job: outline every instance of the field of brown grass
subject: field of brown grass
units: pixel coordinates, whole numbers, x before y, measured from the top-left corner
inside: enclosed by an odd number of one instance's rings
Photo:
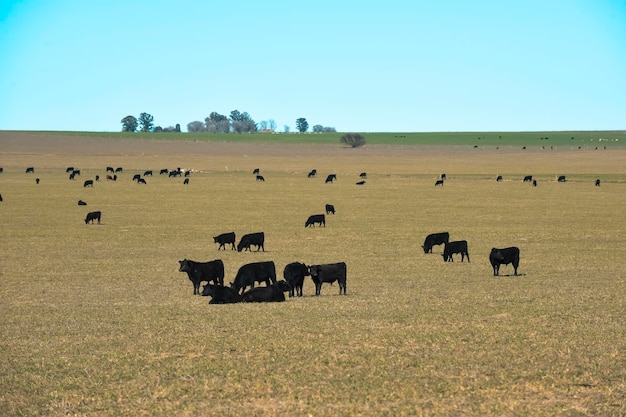
[[[626,149],[595,150],[495,149],[454,146],[369,145],[360,149],[346,149],[336,145],[159,141],[0,133],[0,297],[0,415],[233,415],[370,415],[374,416],[431,415],[626,415],[626,329],[623,322],[626,290],[626,191]],[[206,297],[192,296],[192,284],[178,269],[178,259],[224,260],[227,282],[244,263],[273,259],[279,276],[287,262],[324,263],[345,261],[348,267],[347,296],[338,296],[338,285],[324,285],[319,298],[309,277],[305,282],[304,297],[271,304],[208,305]],[[420,246],[428,232],[449,231],[452,240],[468,240],[471,262],[444,263],[436,246],[432,254],[424,254]],[[238,234],[264,230],[267,252],[218,252],[211,236],[233,230]],[[502,277],[494,277],[487,257],[492,247],[519,246],[521,253],[520,276],[512,276],[511,266],[501,267]],[[303,228],[307,216],[321,212],[327,202],[338,209],[323,228]],[[159,168],[191,168],[190,183],[157,175]],[[85,213],[102,210],[102,225],[84,225]],[[156,172],[143,186],[131,181],[132,175],[150,169]],[[105,181],[105,166],[124,167],[117,181]],[[82,169],[77,180],[68,181],[67,165]],[[539,181],[536,188],[520,180],[531,173]],[[255,182],[252,170],[258,166],[267,181]],[[443,171],[449,176],[443,188],[433,184]],[[92,188],[82,188],[83,180],[101,177]],[[369,175],[364,186],[354,185],[363,170]],[[337,173],[336,183],[323,184],[327,173]],[[316,179],[305,176],[314,167],[320,173]],[[567,175],[567,183],[556,183],[556,175]],[[24,173],[27,166],[35,167],[35,174]]]

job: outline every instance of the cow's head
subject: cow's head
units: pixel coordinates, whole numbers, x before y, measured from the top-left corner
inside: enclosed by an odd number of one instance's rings
[[[281,281],[278,281],[274,284],[280,291],[285,292],[289,291],[291,290],[291,286],[284,280],[279,280]]]
[[[424,251],[424,253],[428,253],[429,252],[429,248],[425,247],[427,246],[422,246],[422,247]]]
[[[187,259],[183,259],[185,260],[179,261],[179,272],[188,272],[190,269],[189,264]]]

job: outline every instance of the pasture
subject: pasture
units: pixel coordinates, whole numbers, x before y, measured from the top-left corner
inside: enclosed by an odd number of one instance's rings
[[[326,144],[183,142],[47,136],[25,137],[0,131],[0,281],[0,393],[0,415],[220,415],[377,415],[626,415],[626,331],[623,318],[626,307],[626,149],[614,146],[608,150],[493,147],[373,144],[357,150]],[[305,279],[304,296],[281,303],[208,305],[208,297],[192,296],[193,286],[177,265],[184,258],[200,261],[223,259],[228,283],[244,263],[274,260],[280,278],[287,263],[347,263],[347,296],[340,296],[337,284],[324,284],[317,298],[310,277]],[[441,245],[426,255],[420,246],[428,233],[449,231],[451,240],[467,240],[471,262],[443,263]],[[264,230],[266,252],[218,251],[212,237],[231,230],[238,235]],[[492,247],[519,246],[521,259],[517,278],[508,264],[494,278],[488,256]],[[336,214],[326,215],[326,227],[303,227],[308,215],[324,213],[325,203],[335,204]],[[161,168],[193,169],[189,182],[157,174]],[[117,181],[105,181],[105,166],[123,167]],[[87,211],[102,211],[101,224],[84,224]],[[144,186],[132,181],[133,174],[154,170]],[[82,170],[73,182],[64,170],[70,165]],[[538,187],[522,182],[523,175],[534,175]],[[448,175],[443,187],[434,187],[435,181],[444,172]],[[83,188],[83,181],[101,176],[93,187]],[[367,172],[366,185],[355,186],[362,171]],[[328,173],[338,174],[334,184],[323,183]],[[259,168],[266,181],[255,181],[254,168]],[[567,175],[567,183],[557,183],[557,175]],[[306,178],[314,167],[319,176]]]

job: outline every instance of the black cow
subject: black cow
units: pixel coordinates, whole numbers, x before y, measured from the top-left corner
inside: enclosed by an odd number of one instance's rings
[[[4,201],[3,200],[1,193],[0,196],[0,202]]]
[[[95,177],[95,181],[99,181],[99,177],[100,179],[99,175],[96,175]]]
[[[66,169],[66,173],[68,173],[74,171],[74,167],[67,167]]]
[[[339,262],[341,263],[314,265],[309,266],[309,272],[316,287],[316,296],[320,296],[322,284],[323,282],[332,283],[338,280],[339,286],[339,294],[343,294],[346,295],[346,280],[347,268],[345,262]]]
[[[557,181],[560,182],[566,182],[566,176],[562,175],[560,176],[558,176]]]
[[[197,262],[185,259],[179,262],[179,272],[186,272],[190,281],[193,283],[194,289],[193,295],[195,295],[200,293],[199,289],[201,282],[205,281],[208,283],[212,281],[217,285],[224,285],[224,263],[219,259],[207,262]]]
[[[122,167],[118,167],[115,169],[115,173],[121,172],[119,173],[123,172],[123,168]]]
[[[336,181],[336,174],[329,174],[326,179],[325,182],[326,183],[332,183],[335,179]]]
[[[445,173],[443,173],[440,175],[440,179],[445,180],[447,179],[447,177]]]
[[[537,182],[534,178],[532,182],[533,187],[536,187],[537,186]]]
[[[176,177],[181,175],[182,174],[181,171],[175,170],[168,172],[168,177]]]
[[[247,234],[243,236],[237,246],[237,251],[240,252],[244,249],[251,252],[250,246],[253,245],[257,246],[257,251],[261,250],[265,251],[264,248],[264,232],[254,232],[256,233]]]
[[[38,184],[40,183],[40,178],[36,178],[35,180],[37,185]]]
[[[109,172],[113,173],[114,171],[113,167],[109,166],[106,167],[106,170],[107,174]]]
[[[78,203],[79,206],[85,206],[88,204],[85,201],[81,200],[79,200]]]
[[[464,258],[467,257],[469,263],[470,259],[468,252],[468,248],[467,241],[464,240],[460,241],[456,241],[445,243],[443,255],[444,262],[453,262],[453,254],[457,253],[461,253],[462,258],[461,262],[463,262]]]
[[[34,173],[34,167],[27,167],[25,171],[27,173]]]
[[[214,239],[214,243],[218,243],[220,244],[218,248],[219,251],[222,247],[225,251],[225,245],[229,243],[231,244],[231,249],[235,251],[235,243],[236,237],[235,232],[227,232],[229,233],[224,233],[213,237]]]
[[[210,284],[206,284],[203,288],[201,295],[204,296],[211,296],[212,298],[209,302],[209,304],[225,304],[242,302],[243,300],[241,295],[236,292],[233,288],[227,286]]]
[[[523,178],[523,182],[532,182],[532,175],[528,175]]]
[[[185,170],[184,177],[190,177],[191,170],[190,172],[190,170],[187,170],[186,172]]]
[[[367,176],[366,172],[363,172],[359,174],[360,178],[364,178],[363,179],[367,178]]]
[[[165,174],[169,174],[167,173],[169,172],[167,168],[163,168],[165,169],[161,169],[159,174],[161,175]]]
[[[80,176],[81,172],[80,169],[75,169],[71,172],[75,175],[76,175]]]
[[[93,180],[86,180],[83,185],[83,187],[93,187]]]
[[[141,175],[139,174],[135,174],[132,179],[134,181],[138,181],[141,177]]]
[[[256,282],[265,282],[267,287],[268,286],[276,282],[276,276],[275,265],[273,261],[266,261],[262,262],[249,263],[240,267],[234,281],[229,285],[237,292],[244,292],[248,286],[254,288]]]
[[[503,179],[501,175],[498,175],[496,179],[497,182],[501,182]]]
[[[432,247],[435,245],[439,245],[447,243],[449,240],[449,232],[442,232],[438,233],[429,234],[425,239],[424,243],[422,247],[425,253],[432,253]]]
[[[600,179],[596,179],[595,184],[596,187],[600,186],[601,182],[601,181]]]
[[[335,210],[334,205],[330,204],[326,204],[325,206],[326,214],[335,214]]]
[[[153,171],[151,170],[146,170],[143,175],[146,176],[153,176]]]
[[[436,181],[435,186],[440,186],[438,185],[442,186],[444,185],[444,181],[443,179],[439,179],[437,180]]]
[[[261,175],[256,175],[256,181],[260,181],[264,182],[265,180],[263,176]]]
[[[69,176],[69,180],[73,180],[75,179],[75,175],[72,171]]]
[[[147,184],[146,180],[143,178],[139,178],[137,181],[138,184]]]
[[[293,297],[295,293],[298,297],[302,297],[302,290],[305,277],[306,276],[310,275],[308,267],[305,264],[297,262],[293,262],[287,265],[286,265],[283,273],[283,277],[290,286],[290,290],[289,297]]]
[[[253,175],[256,175],[260,173],[260,169],[259,168],[255,168],[253,171]]]
[[[492,248],[489,258],[491,264],[494,272],[494,276],[499,276],[499,269],[501,264],[507,265],[508,264],[512,264],[514,268],[514,275],[517,275],[517,269],[519,265],[519,247],[510,247],[501,249]]]
[[[316,169],[312,169],[308,174],[308,178],[315,177],[317,173],[317,170]]]
[[[188,185],[189,183],[189,178],[185,178],[183,182],[184,185]]]
[[[96,220],[97,220],[98,224],[100,224],[101,216],[101,212],[99,211],[94,211],[96,212],[91,212],[87,213],[87,215],[85,219],[85,224],[88,224],[90,221],[93,225],[93,221]]]
[[[265,287],[259,287],[253,288],[243,293],[242,296],[244,302],[285,302],[284,292],[291,290],[289,285],[286,281],[282,280]]]
[[[367,182],[363,180],[363,181],[356,182],[356,185],[363,185]]]
[[[315,214],[317,215],[313,215],[309,216],[309,217],[305,223],[305,227],[306,227],[310,226],[315,227],[315,223],[318,223],[320,227],[323,226],[325,227],[325,215],[323,214]]]

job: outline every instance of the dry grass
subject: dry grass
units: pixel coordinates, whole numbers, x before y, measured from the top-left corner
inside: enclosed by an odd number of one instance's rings
[[[43,148],[3,148],[0,140],[0,194],[0,289],[2,318],[0,325],[0,415],[159,415],[625,415],[625,304],[626,151],[494,152],[460,148],[371,147],[362,151],[310,146],[179,144],[174,146],[118,143],[109,148],[63,148],[63,141]],[[267,305],[207,305],[207,298],[192,296],[192,284],[177,269],[179,259],[224,260],[228,281],[243,263],[274,259],[280,274],[288,262],[322,263],[344,261],[348,264],[347,296],[338,296],[338,285],[322,287],[322,297],[315,297],[311,279],[305,281],[305,297]],[[427,233],[448,230],[453,239],[468,239],[472,263],[444,263],[439,253],[425,255],[420,246]],[[239,234],[264,230],[267,253],[218,252],[211,236],[233,230]],[[494,278],[487,257],[492,246],[520,246],[522,276]],[[157,174],[143,187],[131,181],[133,173],[179,166],[195,168],[189,186]],[[103,172],[107,164],[126,168],[117,183],[102,181],[85,190],[81,182]],[[303,228],[307,215],[323,212],[324,203],[334,203],[338,214],[327,217],[327,228]],[[331,185],[305,176],[310,168],[337,173],[338,181]],[[102,210],[102,225],[84,225],[86,211]],[[71,183],[63,169],[70,164],[84,168],[80,179]],[[536,189],[518,179],[532,173],[540,180]],[[440,171],[450,176],[444,188],[433,186]],[[267,182],[255,182],[251,172],[258,165]],[[360,171],[369,172],[366,186],[355,186]],[[567,174],[570,181],[562,185],[553,180],[557,174]],[[24,174],[25,166],[35,165],[35,175]],[[597,175],[604,180],[601,187],[592,186]],[[506,178],[501,184],[493,181],[498,172]],[[78,198],[89,202],[87,207],[76,206]]]

